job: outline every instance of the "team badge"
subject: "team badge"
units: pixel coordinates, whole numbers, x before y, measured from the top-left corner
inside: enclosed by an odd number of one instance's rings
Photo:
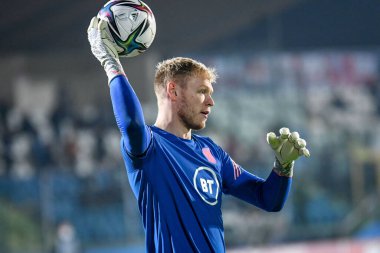
[[[216,164],[216,160],[212,154],[209,148],[202,148],[202,152],[209,162],[210,162],[214,164]]]

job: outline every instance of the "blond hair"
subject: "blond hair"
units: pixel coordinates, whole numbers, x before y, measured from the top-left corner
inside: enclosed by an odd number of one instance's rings
[[[154,89],[157,95],[161,89],[166,87],[167,82],[172,81],[179,83],[179,85],[183,85],[184,81],[189,77],[199,76],[204,78],[208,80],[212,83],[216,82],[217,75],[215,69],[207,67],[202,63],[197,61],[190,58],[180,57],[177,57],[165,60],[157,64],[156,69],[154,84]]]

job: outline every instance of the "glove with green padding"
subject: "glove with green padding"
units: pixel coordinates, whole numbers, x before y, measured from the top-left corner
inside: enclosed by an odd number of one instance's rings
[[[110,34],[106,21],[100,20],[96,17],[93,17],[91,21],[87,31],[88,37],[89,42],[91,46],[91,50],[93,54],[99,61],[104,68],[106,72],[109,82],[116,76],[121,74],[125,75],[117,53],[118,47]]]
[[[290,133],[290,129],[284,127],[279,130],[280,136],[276,136],[276,134],[272,132],[267,134],[267,142],[275,152],[276,160],[274,167],[274,170],[280,175],[292,177],[293,171],[294,161],[301,156],[309,157],[310,153],[306,146],[306,141],[303,139],[301,139],[298,132],[294,132]]]

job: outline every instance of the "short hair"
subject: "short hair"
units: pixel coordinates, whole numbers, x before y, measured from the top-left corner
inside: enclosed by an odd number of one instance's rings
[[[181,57],[176,57],[169,59],[165,60],[157,64],[156,68],[154,84],[154,88],[156,95],[160,88],[165,88],[165,86],[168,81],[175,81],[182,85],[182,81],[185,81],[189,77],[199,76],[203,77],[213,83],[216,81],[217,76],[216,72],[214,68],[210,68],[206,66],[202,63],[193,59],[189,58]]]

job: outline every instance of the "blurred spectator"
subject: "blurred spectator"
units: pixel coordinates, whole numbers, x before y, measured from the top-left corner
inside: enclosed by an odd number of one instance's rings
[[[76,232],[74,226],[68,221],[64,221],[58,225],[56,235],[56,239],[55,241],[53,253],[79,253],[81,252],[80,248],[80,244],[76,236]]]

